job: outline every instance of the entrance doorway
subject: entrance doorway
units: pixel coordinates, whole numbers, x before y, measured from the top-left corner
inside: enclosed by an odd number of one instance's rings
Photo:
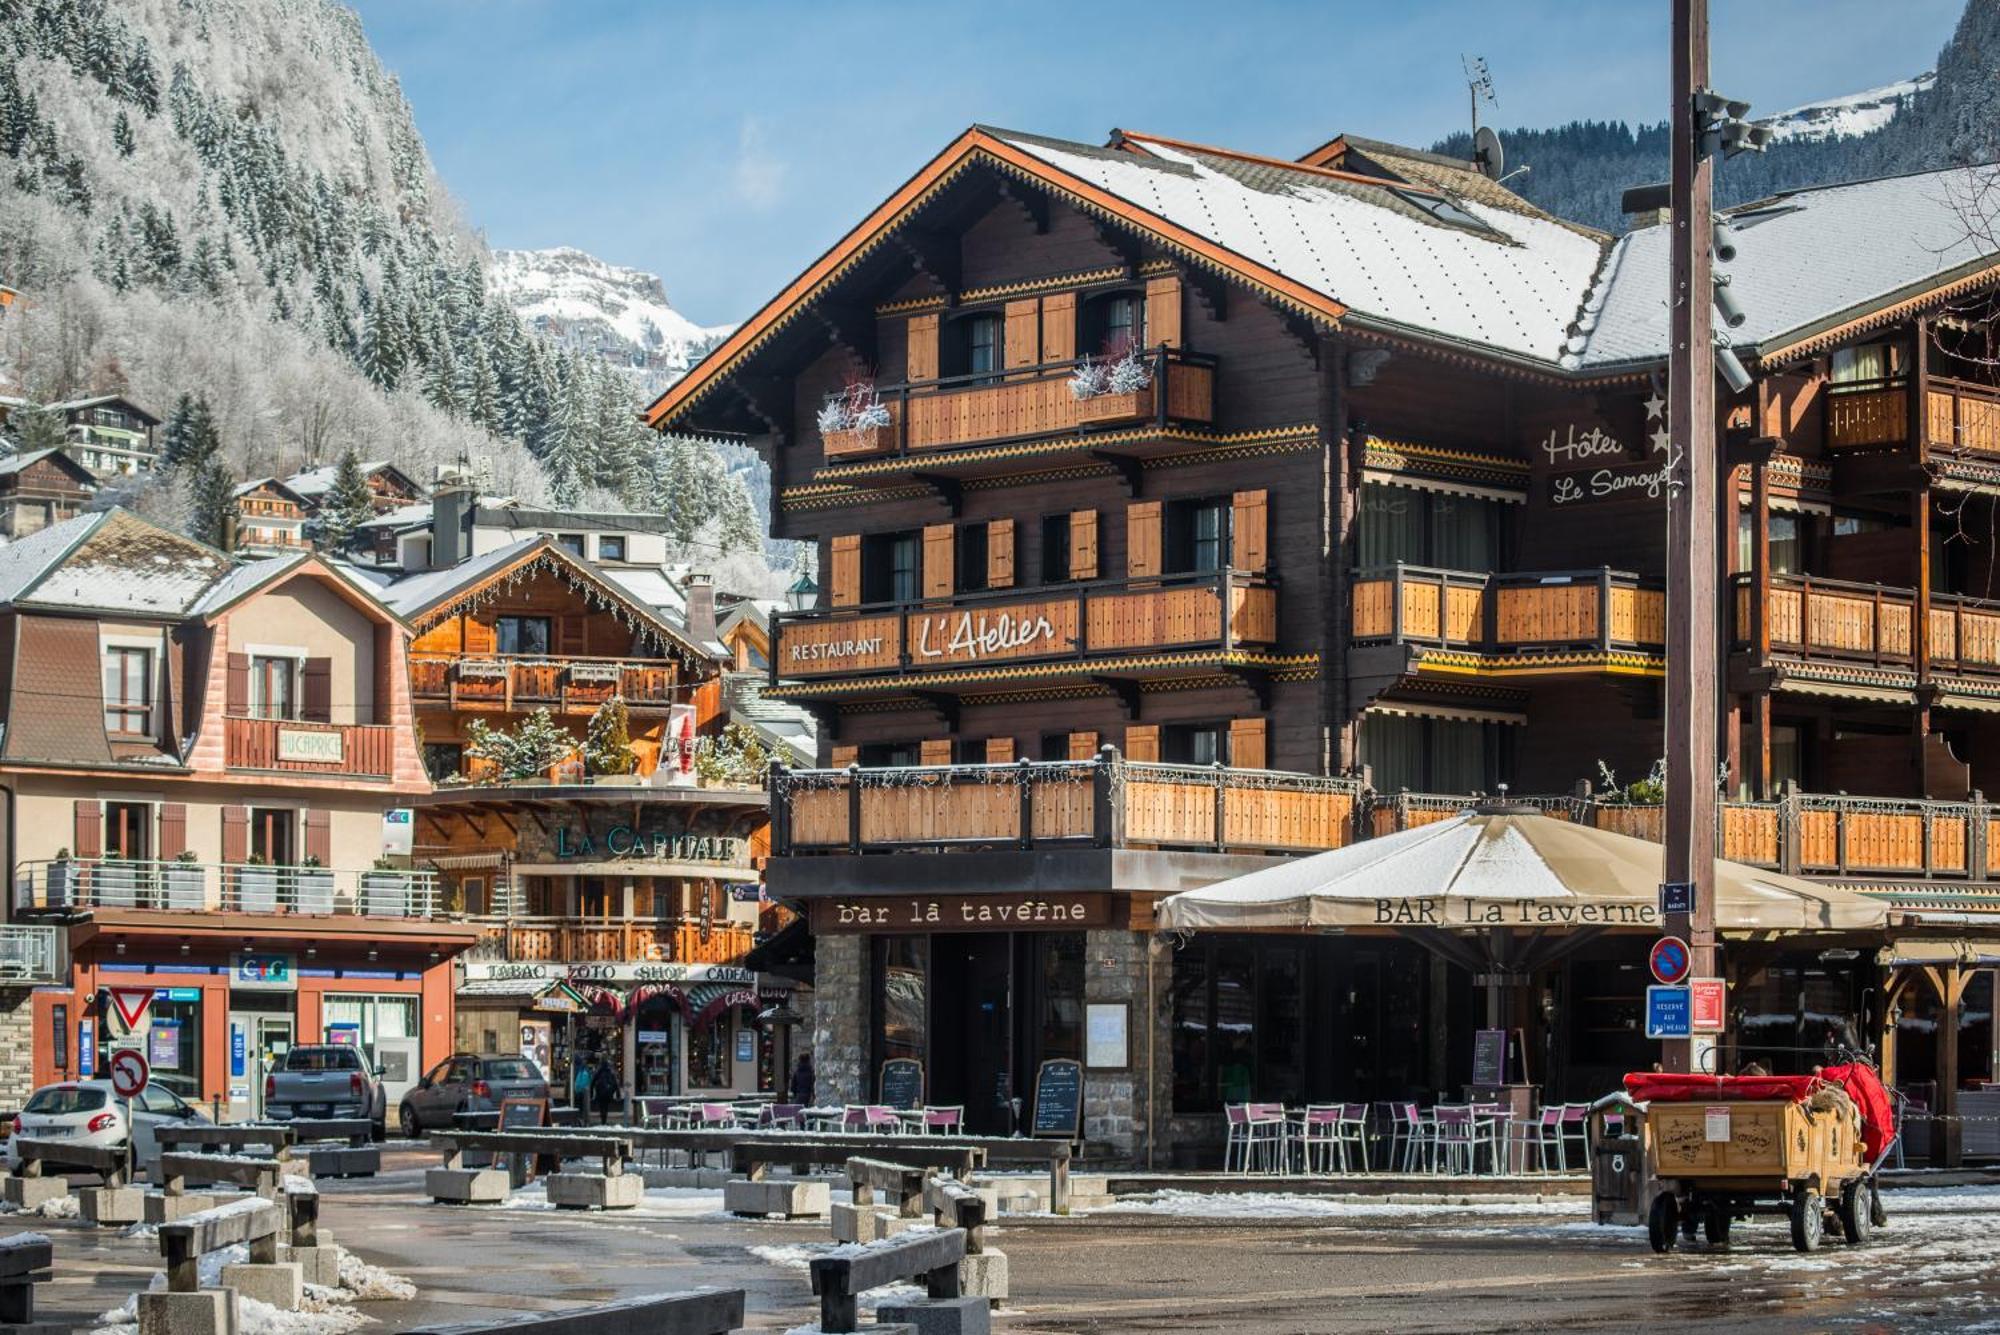
[[[264,1096],[264,1076],[281,1064],[293,1041],[294,1031],[292,1018],[288,1015],[258,1015],[256,1019],[255,1038],[256,1050],[260,1057],[257,1078],[252,1082],[251,1101],[256,1116],[261,1118],[265,1115]]]
[[[1019,1092],[1015,1078],[1011,1026],[1012,934],[938,934],[931,937],[928,1102],[938,1105],[964,1104],[964,1125],[975,1134],[1009,1135],[1014,1128],[1011,1100]]]

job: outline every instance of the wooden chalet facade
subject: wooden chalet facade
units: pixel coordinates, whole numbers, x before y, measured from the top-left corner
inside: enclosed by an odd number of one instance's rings
[[[280,555],[308,548],[311,544],[305,533],[307,510],[305,499],[275,478],[267,477],[240,484],[234,491],[235,513],[232,549],[250,555]]]
[[[10,539],[23,537],[81,513],[97,491],[97,477],[61,449],[48,449],[0,460],[0,534]]]
[[[1612,238],[1548,217],[1461,163],[1348,137],[1294,163],[1126,133],[1099,147],[976,127],[950,146],[652,406],[658,429],[741,433],[771,461],[775,535],[817,544],[820,605],[773,617],[768,693],[815,709],[822,767],[776,779],[771,892],[807,908],[817,939],[814,1045],[823,1101],[871,1099],[883,1059],[924,1059],[931,1102],[965,1104],[968,1124],[1006,1132],[1046,1059],[1084,1061],[1084,1137],[1114,1156],[1160,1161],[1219,1152],[1222,1102],[1455,1097],[1467,1084],[1476,1028],[1520,1029],[1545,1098],[1582,1098],[1657,1055],[1638,1037],[1643,945],[1583,932],[1528,965],[1433,948],[1405,933],[1201,940],[1178,952],[1149,928],[1162,894],[1449,814],[1502,784],[1567,817],[1656,838],[1658,810],[1599,788],[1643,779],[1661,751],[1665,568],[1664,227]],[[2000,908],[2000,818],[1976,797],[1994,753],[1987,696],[1991,486],[1980,443],[2000,428],[1973,360],[1940,352],[1941,326],[1970,349],[1988,336],[1963,299],[1996,265],[1969,243],[1943,278],[1915,244],[1875,247],[1883,273],[1800,283],[1776,256],[1857,244],[1881,214],[1833,190],[1744,211],[1738,290],[1758,321],[1739,341],[1758,383],[1723,404],[1739,509],[1719,516],[1735,586],[1727,697],[1727,856],[1830,878],[1890,900],[1912,931],[1921,914]],[[1727,948],[1736,1015],[1729,1056],[1793,1069],[1821,1040],[1764,1022],[1810,1008],[1900,1048],[1911,1088],[1994,1075],[1991,1033],[1947,1051],[1925,1035],[1993,977],[1934,988],[1902,968],[1892,1011],[1873,957],[1829,963],[1772,940]],[[1506,1016],[1480,1018],[1474,978],[1499,972],[1519,983]]]

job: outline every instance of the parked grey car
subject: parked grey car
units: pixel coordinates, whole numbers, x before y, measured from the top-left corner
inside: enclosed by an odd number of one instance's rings
[[[536,1066],[526,1058],[515,1054],[481,1054],[459,1053],[441,1062],[404,1095],[400,1110],[402,1134],[417,1137],[426,1130],[450,1128],[458,1112],[496,1111],[507,1098],[549,1098],[549,1086]]]
[[[337,1044],[292,1046],[265,1077],[265,1117],[283,1122],[298,1118],[365,1118],[373,1124],[372,1135],[379,1142],[386,1134],[386,1095],[377,1072],[370,1068],[363,1053],[355,1047]]]

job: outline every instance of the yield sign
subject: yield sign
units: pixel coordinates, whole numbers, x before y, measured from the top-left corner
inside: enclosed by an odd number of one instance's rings
[[[139,1030],[146,1018],[155,993],[151,987],[107,987],[111,1008],[111,1017],[117,1026],[128,1034]]]

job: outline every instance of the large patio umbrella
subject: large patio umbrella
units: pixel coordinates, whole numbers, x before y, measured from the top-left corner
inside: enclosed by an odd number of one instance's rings
[[[1541,934],[1660,927],[1657,904],[1665,851],[1660,844],[1547,816],[1529,807],[1491,806],[1416,828],[1293,861],[1163,899],[1156,908],[1159,925],[1168,930],[1299,930],[1378,927],[1423,936],[1515,929]],[[1734,934],[1865,931],[1886,925],[1886,905],[1854,893],[1737,863],[1716,861],[1715,918],[1718,931]]]

